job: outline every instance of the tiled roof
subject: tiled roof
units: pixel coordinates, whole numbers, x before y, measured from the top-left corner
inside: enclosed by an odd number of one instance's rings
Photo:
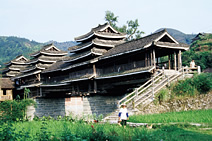
[[[46,69],[42,71],[42,73],[46,73],[50,72],[59,71],[62,69],[60,68],[64,68],[68,66],[69,65],[71,64],[67,63],[64,63],[61,59],[60,61],[56,61],[58,62],[52,64],[51,66]]]
[[[0,83],[1,87],[0,88],[7,89],[13,89],[14,88],[14,84],[13,81],[12,81],[8,78],[0,78]]]
[[[162,30],[162,31],[149,35],[139,39],[130,41],[122,44],[118,45],[111,49],[103,55],[104,56],[99,57],[99,60],[112,57],[115,56],[121,55],[135,51],[143,49],[150,46],[156,42],[160,37],[166,34],[170,36],[167,32],[166,30]],[[187,45],[183,44],[179,43],[180,44],[174,43],[163,42],[164,46],[165,44],[171,47],[175,46],[176,47],[184,47]],[[157,42],[158,44],[162,44],[163,43]]]
[[[78,40],[83,40],[81,39],[92,37],[95,33],[103,35],[104,35],[106,34],[102,32],[101,33],[99,32],[100,30],[106,28],[104,27],[110,26],[112,28],[109,24],[110,23],[106,23],[102,25],[98,25],[97,27],[91,29],[91,31],[86,34],[83,35],[75,38],[76,42]],[[125,38],[126,34],[118,32],[119,31],[115,31],[118,33],[113,34],[109,34],[105,33],[108,35],[105,36],[111,36],[109,37],[116,36],[124,36],[119,38]]]
[[[115,40],[105,40],[96,38],[92,40],[92,41],[80,44],[76,46],[72,47],[71,46],[68,50],[71,52],[73,52],[87,48],[93,45],[96,45],[106,47],[110,47],[110,48],[115,46],[116,45],[121,44],[125,42],[124,40],[117,40],[119,41]]]
[[[104,49],[99,49],[94,47],[94,48],[88,51],[84,52],[80,54],[78,54],[68,57],[65,59],[64,58],[64,62],[72,62],[80,59],[91,55],[93,54],[96,55],[101,55],[106,52],[108,51]]]
[[[59,50],[56,46],[55,47],[53,43],[49,44],[48,44],[44,46],[43,47],[42,49],[36,52],[31,54],[31,56],[36,56],[40,54],[44,54],[55,55],[66,55],[67,53],[68,52],[64,51]],[[54,47],[57,51],[46,50],[50,47]]]
[[[24,62],[26,62],[28,59],[23,56],[23,55],[16,56],[16,58],[8,62],[4,63],[5,65],[10,65],[11,64],[11,62],[15,64],[24,64]],[[17,61],[17,59],[21,59],[21,58],[24,58],[24,60],[19,60]],[[25,61],[26,60],[26,61]]]

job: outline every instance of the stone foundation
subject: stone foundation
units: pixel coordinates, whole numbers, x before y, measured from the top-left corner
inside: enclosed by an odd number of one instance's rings
[[[170,100],[166,102],[161,102],[161,104],[154,104],[153,102],[147,106],[143,108],[141,107],[137,108],[139,109],[138,114],[150,114],[161,113],[170,112],[177,111],[175,112],[182,111],[194,110],[207,109],[212,109],[212,93],[207,93],[209,94],[204,94],[197,96],[193,97],[189,97],[181,99],[178,99]]]
[[[75,116],[90,115],[96,114],[97,116],[102,114],[104,116],[113,112],[117,109],[117,101],[122,98],[119,96],[112,96],[100,95],[97,95],[93,96],[80,97],[60,98],[36,98],[35,100],[37,104],[37,109],[33,108],[35,107],[29,106],[27,112],[27,116],[32,119],[35,115],[39,117],[48,116],[54,117],[55,118],[60,115],[61,116],[67,116],[71,115]]]

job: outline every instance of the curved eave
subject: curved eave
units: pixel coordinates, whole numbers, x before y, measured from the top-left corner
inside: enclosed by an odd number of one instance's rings
[[[37,87],[41,85],[43,83],[38,83],[29,85],[20,86],[20,88],[17,88],[20,90],[24,88],[35,87]]]
[[[39,55],[40,53],[40,51],[35,54],[31,54],[30,56],[35,57]]]
[[[107,47],[114,47],[116,45],[106,44],[105,44],[97,42],[93,42],[93,44],[100,46]]]
[[[44,75],[44,73],[48,73],[52,72],[61,71],[61,69],[55,69],[53,70],[42,72]]]
[[[71,53],[74,52],[85,49],[86,48],[90,47],[93,43],[92,41],[90,44],[83,46],[79,48],[68,51]]]
[[[82,63],[78,65],[72,65],[68,67],[61,69],[63,71],[74,68],[88,64],[88,62],[84,62],[86,63]]]
[[[49,60],[37,59],[41,62],[51,63],[55,63],[56,61]]]
[[[129,53],[138,51],[143,49],[144,48],[140,48],[132,50],[124,52],[123,52],[116,54],[104,57],[100,58],[99,60],[107,59],[110,58],[122,55],[127,54]]]
[[[11,64],[12,64],[11,61],[3,64],[7,66]]]
[[[22,65],[26,63],[24,62],[19,62],[11,61],[11,63],[16,64],[21,64]]]
[[[72,62],[80,59],[88,56],[92,54],[92,52],[89,52],[89,53],[79,57],[75,58],[71,60],[72,59],[68,60],[64,60],[63,62]]]
[[[189,49],[189,47],[185,47],[175,46],[161,45],[156,43],[154,45],[158,47],[167,48],[174,49],[185,50],[185,51]]]
[[[17,79],[28,76],[40,73],[42,71],[40,70],[36,71],[35,72],[23,75],[12,78],[12,80]]]
[[[41,87],[54,87],[61,86],[68,85],[68,83],[60,83],[56,84],[45,84],[39,86]]]
[[[48,55],[57,56],[61,56],[69,54],[67,53],[53,53],[45,52],[41,51],[41,54]]]
[[[31,64],[39,62],[38,61],[38,59],[36,59],[36,60],[24,63],[27,64]]]
[[[79,38],[81,37],[75,38],[75,41],[80,42],[81,42],[90,38],[95,34],[93,33],[90,34],[90,35],[83,37]]]
[[[94,32],[95,35],[100,37],[109,38],[118,39],[122,38],[126,38],[126,35],[115,35],[117,36],[106,35],[100,34],[96,32]]]
[[[145,73],[149,72],[155,68],[154,65],[151,69],[140,71],[128,73],[124,74],[116,75],[109,76],[101,77],[94,78],[97,79],[106,79],[120,77],[127,76],[136,74]]]
[[[7,72],[6,76],[13,77],[17,75],[14,74],[8,74]]]
[[[73,82],[86,80],[91,80],[88,78],[82,78],[78,79],[74,79],[65,81],[62,82],[65,83],[69,83]]]
[[[15,68],[9,67],[10,70],[13,70],[20,71],[20,68]]]

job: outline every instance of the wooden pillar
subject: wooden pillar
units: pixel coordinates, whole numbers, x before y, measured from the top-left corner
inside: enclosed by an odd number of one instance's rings
[[[40,73],[38,75],[38,81],[40,81],[41,80]]]
[[[155,49],[152,50],[153,58],[153,65],[156,69],[156,61],[155,63],[156,59],[155,54]]]
[[[182,65],[181,54],[181,50],[179,50],[178,55],[178,70],[181,69]]]
[[[93,65],[93,73],[96,78],[96,68],[94,63]]]
[[[174,68],[176,71],[177,67],[177,63],[176,60],[177,62],[176,57],[176,52],[174,52]]]
[[[147,53],[145,53],[145,67],[147,67],[148,66],[147,61]]]
[[[97,93],[97,83],[95,79],[94,82],[94,93]]]
[[[40,95],[42,98],[42,88],[40,86]]]
[[[168,67],[170,71],[171,68],[171,55],[169,53],[168,58]]]

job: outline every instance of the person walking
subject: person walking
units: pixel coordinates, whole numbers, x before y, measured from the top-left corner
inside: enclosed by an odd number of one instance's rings
[[[128,119],[129,121],[129,117],[128,112],[126,106],[126,104],[122,104],[120,109],[119,113],[118,117],[119,115],[119,121],[118,122],[120,126],[124,126],[125,129],[127,122]]]

